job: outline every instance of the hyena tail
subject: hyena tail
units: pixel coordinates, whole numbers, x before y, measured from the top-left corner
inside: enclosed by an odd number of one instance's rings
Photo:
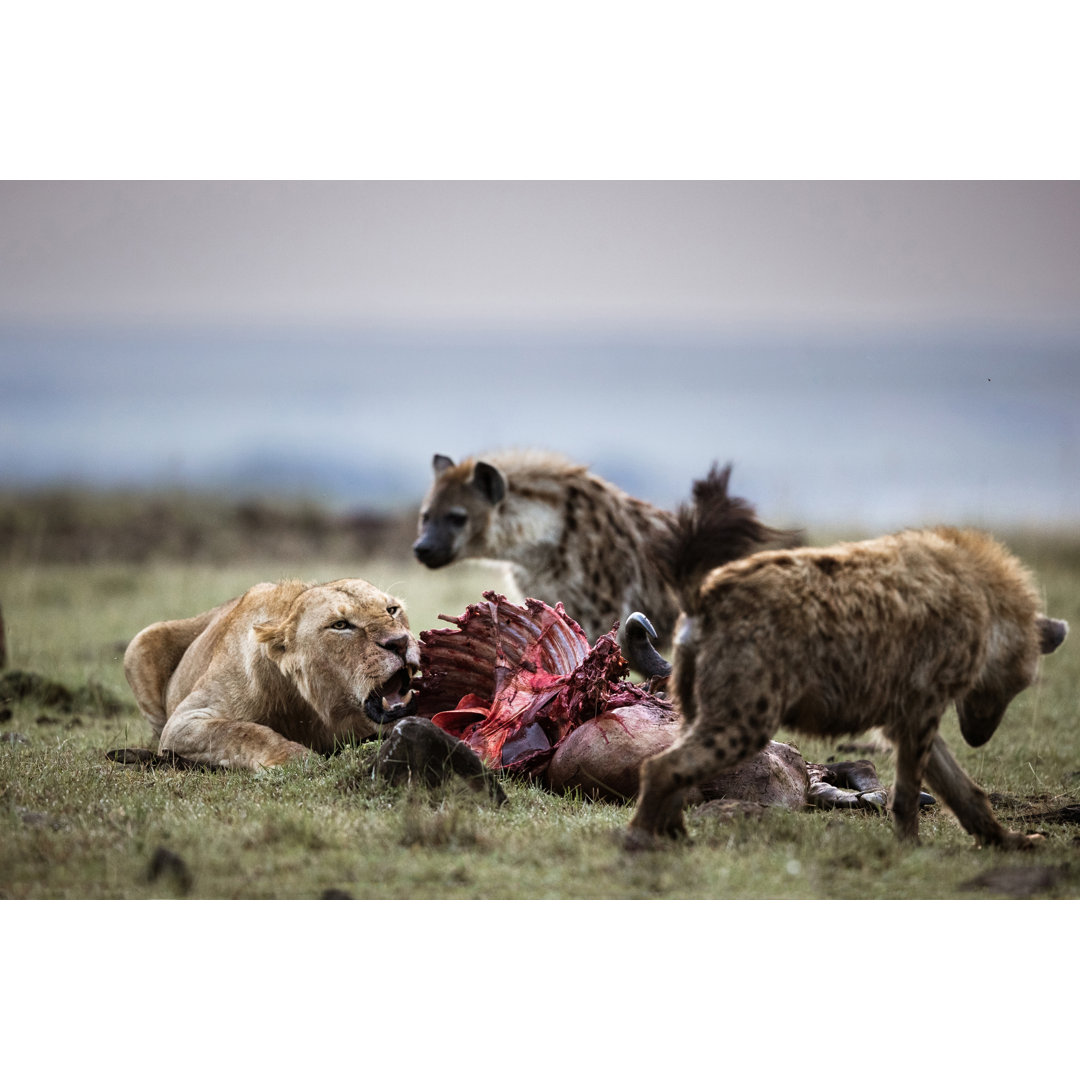
[[[657,543],[654,553],[662,573],[679,598],[682,609],[691,614],[695,612],[701,584],[705,576],[717,566],[744,557],[765,546],[779,544],[790,546],[802,542],[798,531],[774,529],[762,523],[757,517],[754,509],[746,500],[728,495],[731,464],[721,469],[715,463],[705,478],[693,482],[693,503],[680,507],[671,531]]]

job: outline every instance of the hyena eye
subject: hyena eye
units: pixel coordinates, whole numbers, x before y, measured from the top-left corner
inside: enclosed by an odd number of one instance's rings
[[[335,630],[348,630],[354,628],[353,624],[344,619],[340,619],[331,624],[330,629]]]
[[[465,525],[468,519],[467,512],[460,510],[452,510],[447,512],[446,518],[449,524],[455,527],[461,527]]]

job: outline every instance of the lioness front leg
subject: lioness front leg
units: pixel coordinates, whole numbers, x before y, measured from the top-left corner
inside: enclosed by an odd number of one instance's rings
[[[187,713],[177,712],[167,722],[161,734],[159,751],[168,750],[194,761],[218,767],[257,770],[286,763],[312,754],[310,748],[286,738],[267,726],[256,723],[222,718],[207,709]]]
[[[147,627],[137,634],[125,650],[124,671],[140,710],[156,734],[160,735],[167,721],[166,697],[169,681],[187,650],[220,611],[220,607],[191,618],[160,622]]]

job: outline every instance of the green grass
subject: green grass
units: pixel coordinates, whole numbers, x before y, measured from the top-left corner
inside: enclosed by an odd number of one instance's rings
[[[391,788],[370,776],[376,745],[354,746],[329,759],[253,775],[123,767],[105,759],[109,748],[153,745],[122,676],[121,657],[125,641],[152,620],[196,614],[261,580],[362,576],[406,599],[415,631],[438,624],[438,613],[456,614],[501,580],[494,568],[475,565],[432,572],[404,560],[189,564],[173,561],[62,566],[12,554],[0,566],[0,601],[7,626],[8,668],[32,671],[93,695],[65,712],[29,698],[12,702],[0,736],[26,739],[0,743],[0,896],[11,898],[317,898],[334,889],[358,899],[762,899],[968,899],[1030,894],[1046,898],[1080,897],[1080,832],[1075,824],[1040,826],[1048,841],[1034,854],[977,850],[949,813],[936,807],[922,813],[922,845],[914,850],[897,846],[886,818],[849,813],[768,811],[760,818],[731,820],[692,811],[689,842],[630,855],[617,842],[632,808],[554,796],[529,782],[505,781],[509,802],[499,809],[461,784],[430,791]],[[946,718],[945,736],[970,774],[999,798],[999,813],[1015,828],[1038,811],[1080,802],[1080,640],[1080,543],[1033,535],[1016,538],[1012,546],[1036,568],[1052,615],[1070,620],[1073,636],[1044,665],[1042,681],[1017,699],[993,741],[976,751],[963,745],[953,716]],[[810,761],[835,755],[835,745],[791,736]],[[158,848],[174,853],[181,862],[150,872]],[[884,779],[892,779],[889,755],[873,755]],[[111,698],[121,703],[113,716],[105,706]]]

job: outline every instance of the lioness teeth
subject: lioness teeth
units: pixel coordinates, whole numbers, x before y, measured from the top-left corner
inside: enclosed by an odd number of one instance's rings
[[[381,700],[383,711],[387,713],[406,708],[410,703],[413,697],[416,692],[414,688],[410,688],[406,694],[396,703],[392,705],[384,695]]]

